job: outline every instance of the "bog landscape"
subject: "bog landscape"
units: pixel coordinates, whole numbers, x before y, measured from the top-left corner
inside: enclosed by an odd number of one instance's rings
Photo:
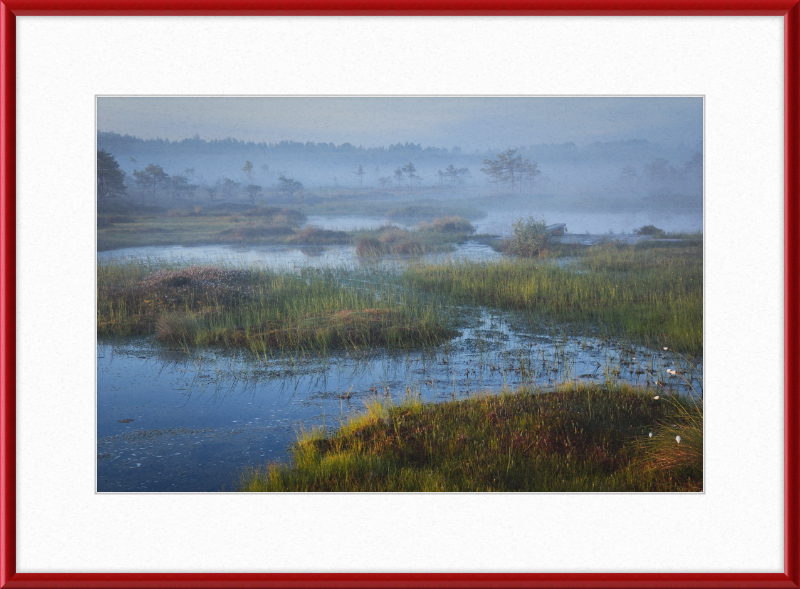
[[[98,98],[97,171],[97,490],[101,492],[312,492],[335,491],[699,492],[703,490],[703,171],[702,98],[121,98]]]

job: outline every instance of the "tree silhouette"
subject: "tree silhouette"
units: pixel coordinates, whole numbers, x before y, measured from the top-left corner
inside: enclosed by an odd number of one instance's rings
[[[254,205],[258,194],[262,191],[262,187],[258,185],[250,184],[245,189],[246,193],[247,192],[250,203]]]
[[[101,205],[105,203],[110,198],[122,196],[126,191],[126,187],[124,183],[125,173],[119,167],[119,165],[114,156],[104,150],[98,150],[97,155],[97,194],[98,200]]]
[[[136,184],[145,190],[151,191],[154,200],[158,188],[167,185],[169,181],[169,175],[165,173],[162,167],[154,164],[150,164],[142,171],[134,170],[133,174]]]
[[[226,200],[230,200],[234,194],[239,185],[239,183],[232,180],[226,177],[223,180],[221,189],[224,197]]]
[[[300,182],[290,178],[288,178],[282,175],[278,179],[280,183],[279,186],[279,190],[287,194],[291,197],[297,192],[303,190],[303,184]]]
[[[413,182],[414,178],[419,178],[415,173],[417,170],[413,163],[410,162],[402,167],[402,171],[408,174],[410,187],[413,188]]]
[[[359,164],[357,170],[353,174],[359,177],[360,187],[363,188],[363,177],[365,174],[364,169],[363,171],[363,166]]]
[[[252,163],[248,160],[249,161],[246,161],[243,168],[242,169],[245,173],[247,177],[249,185],[250,184],[252,184],[252,177],[254,173],[253,171],[254,167]]]

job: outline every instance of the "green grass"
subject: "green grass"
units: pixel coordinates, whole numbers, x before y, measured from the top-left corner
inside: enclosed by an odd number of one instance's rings
[[[607,337],[622,337],[650,347],[666,346],[683,353],[701,356],[703,349],[703,301],[702,242],[687,244],[666,242],[664,247],[654,247],[652,243],[644,247],[609,244],[582,249],[573,264],[559,264],[549,260],[513,258],[487,262],[463,261],[412,266],[404,272],[403,279],[410,288],[438,293],[452,300],[501,308],[524,310],[537,320],[550,323],[569,324],[575,331]]]
[[[403,348],[433,345],[456,335],[447,326],[446,314],[442,307],[418,296],[400,291],[390,285],[364,286],[365,276],[354,276],[349,271],[303,269],[300,273],[204,266],[156,268],[140,261],[98,265],[98,335],[155,334],[159,340],[179,345],[244,347],[260,354],[275,350],[366,348],[372,347]]]
[[[578,491],[702,491],[702,405],[674,397],[655,399],[659,392],[622,385],[562,385],[555,392],[543,393],[527,389],[437,404],[425,404],[411,400],[400,405],[375,400],[363,414],[349,420],[336,432],[327,436],[320,430],[302,432],[292,450],[292,463],[247,468],[241,475],[241,491]]]

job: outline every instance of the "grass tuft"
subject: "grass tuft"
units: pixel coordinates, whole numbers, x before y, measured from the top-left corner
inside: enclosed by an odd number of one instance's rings
[[[688,449],[702,446],[702,410],[682,399],[654,400],[655,391],[622,385],[566,384],[549,393],[526,389],[474,396],[470,399],[427,405],[414,398],[397,406],[387,401],[373,401],[363,414],[350,419],[338,431],[327,436],[321,430],[303,431],[292,449],[292,463],[251,467],[242,473],[239,489],[243,491],[702,491],[702,454]],[[660,441],[672,435],[673,430],[693,441],[689,444],[661,445]]]

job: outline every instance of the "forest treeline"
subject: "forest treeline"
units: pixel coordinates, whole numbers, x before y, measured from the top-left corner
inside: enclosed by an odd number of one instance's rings
[[[426,147],[413,143],[398,143],[374,148],[344,144],[284,141],[276,143],[257,143],[234,139],[206,140],[197,136],[184,140],[146,139],[102,131],[98,133],[98,151],[108,155],[121,175],[118,189],[107,189],[108,177],[100,178],[109,163],[98,153],[98,199],[101,204],[122,195],[140,203],[159,201],[158,194],[177,200],[241,200],[256,204],[269,195],[268,201],[308,196],[313,199],[312,190],[335,189],[405,190],[432,189],[528,194],[613,194],[617,197],[645,197],[677,195],[702,195],[702,150],[686,146],[668,149],[645,140],[598,142],[581,147],[573,143],[528,145],[467,153],[459,147]]]

